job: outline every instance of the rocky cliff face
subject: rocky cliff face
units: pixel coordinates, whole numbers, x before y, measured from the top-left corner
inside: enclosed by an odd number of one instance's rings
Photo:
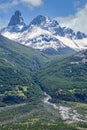
[[[24,20],[21,15],[21,12],[17,10],[13,16],[12,16],[8,25],[9,26],[24,25],[25,25]]]

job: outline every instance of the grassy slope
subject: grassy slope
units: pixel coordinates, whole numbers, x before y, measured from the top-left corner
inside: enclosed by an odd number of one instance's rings
[[[7,59],[10,64],[10,61],[14,65],[18,67],[20,66],[20,67],[24,68],[24,67],[30,71],[34,71],[39,68],[42,64],[47,58],[44,54],[32,49],[33,48],[29,48],[17,43],[10,40],[0,35],[0,51],[1,49],[0,53],[1,51],[0,55],[2,58]]]
[[[87,51],[83,51],[85,52],[79,52],[78,55],[74,55],[68,58],[66,58],[62,60],[58,61],[57,59],[49,64],[44,68],[38,72],[36,79],[35,77],[36,82],[38,82],[43,90],[50,94],[54,99],[56,102],[59,99],[70,101],[76,101],[87,102],[87,62],[83,63],[82,61],[85,59],[87,59]]]
[[[28,48],[12,41],[0,35],[0,102],[9,103],[19,103],[22,101],[26,101],[28,97],[29,102],[36,99],[36,97],[41,97],[42,93],[39,87],[34,82],[31,76],[33,72],[37,71],[42,65],[43,64],[45,63],[48,58],[43,54],[30,48]],[[3,105],[3,103],[0,104],[1,105]]]

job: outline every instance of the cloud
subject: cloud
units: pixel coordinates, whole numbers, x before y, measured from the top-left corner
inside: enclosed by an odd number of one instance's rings
[[[77,10],[78,10],[79,6],[80,6],[81,2],[80,0],[77,0],[73,2],[74,9]]]
[[[22,2],[26,4],[28,4],[33,7],[36,7],[42,5],[43,1],[41,0],[20,0],[20,2]]]
[[[18,1],[17,0],[13,0],[8,2],[2,3],[0,5],[0,10],[4,10],[14,6],[18,5]]]
[[[9,1],[7,2],[0,3],[0,10],[3,10],[3,12],[5,8],[5,10],[17,5],[22,4],[23,4],[30,8],[33,7],[31,8],[36,7],[37,7],[41,5],[42,5],[43,1],[44,0],[9,0],[11,1],[7,0]]]
[[[78,10],[75,15],[71,15],[66,17],[58,17],[55,19],[59,21],[58,22],[62,25],[60,26],[63,26],[69,27],[75,30],[76,31],[81,31],[87,34],[87,17],[86,19],[87,15],[87,3],[84,8]]]

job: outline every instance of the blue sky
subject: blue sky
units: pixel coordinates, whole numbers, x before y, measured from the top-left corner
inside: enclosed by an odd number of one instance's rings
[[[53,18],[57,17],[60,22],[60,24],[63,24],[65,20],[66,21],[68,22],[67,19],[68,18],[71,16],[74,17],[82,10],[86,8],[87,0],[0,0],[0,28],[2,28],[2,27],[7,25],[9,20],[16,10],[20,10],[25,21],[25,23],[29,24],[30,21],[35,17],[40,14],[51,17],[52,18]]]

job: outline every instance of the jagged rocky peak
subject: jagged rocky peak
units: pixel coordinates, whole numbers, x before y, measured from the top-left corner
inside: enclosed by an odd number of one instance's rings
[[[42,15],[39,15],[35,18],[34,18],[30,24],[31,26],[31,24],[39,26],[40,25],[44,25],[50,22],[52,20],[48,17],[46,17]]]
[[[76,32],[70,28],[62,27],[64,28],[62,28],[65,35],[63,36],[67,36],[67,37],[72,39],[72,38],[76,39],[80,39],[87,38],[87,35],[79,31]]]
[[[21,13],[18,9],[11,18],[10,22],[9,22],[8,26],[12,26],[21,25],[25,25],[23,17],[22,18]]]
[[[52,20],[50,24],[51,27],[57,27],[58,26],[59,28],[59,24],[56,20]]]
[[[42,15],[39,15],[31,21],[30,26],[32,25],[40,27],[47,29],[50,27],[53,27],[54,28],[59,26],[59,23],[57,21],[50,18]]]
[[[78,40],[79,39],[87,38],[87,35],[79,31],[78,31],[76,35]]]

